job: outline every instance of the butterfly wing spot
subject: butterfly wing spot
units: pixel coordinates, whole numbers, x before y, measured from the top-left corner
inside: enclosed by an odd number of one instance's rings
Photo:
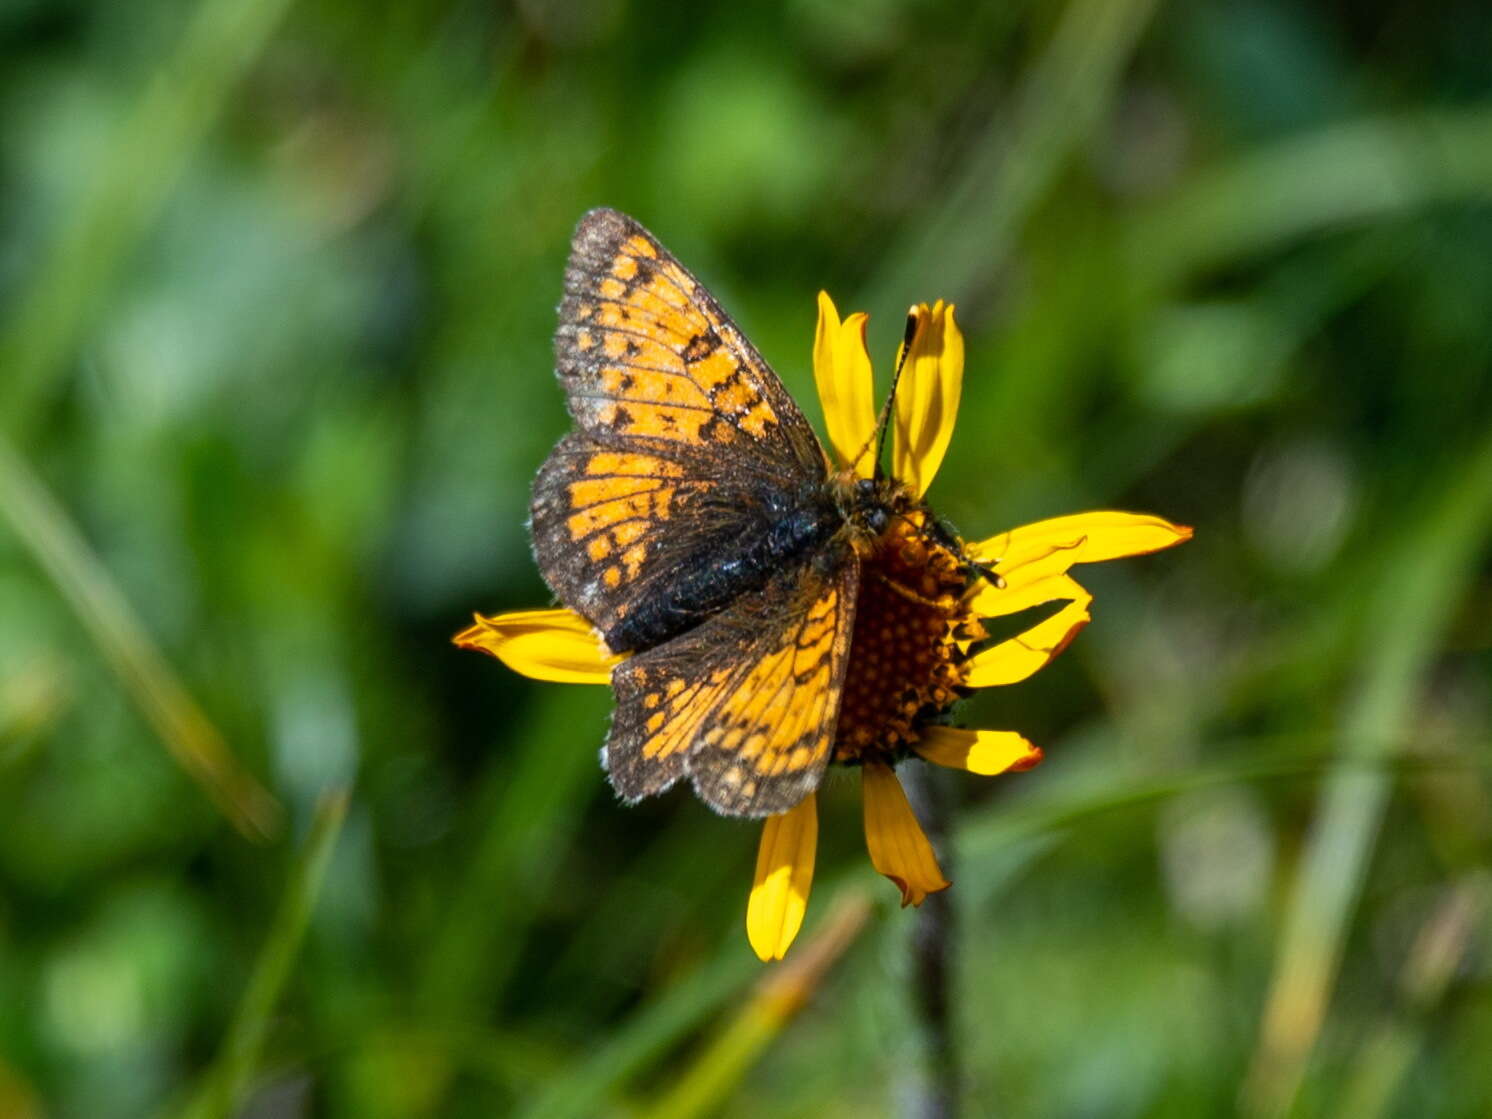
[[[614,359],[639,359],[643,351],[642,345],[636,338],[625,335],[619,332],[608,332],[603,335],[603,352],[606,357]],[[646,362],[638,361],[638,365],[646,365]],[[667,356],[662,359],[668,361]]]
[[[662,489],[654,479],[643,476],[617,476],[613,477],[593,477],[573,482],[570,486],[570,498],[576,508],[582,511],[618,504],[633,506],[641,496],[656,492]]]
[[[773,425],[774,421],[769,412],[761,405],[750,410],[738,419],[735,426],[743,430],[751,437],[757,439],[765,438]]]
[[[676,478],[683,475],[685,469],[678,463],[667,459],[631,452],[598,451],[592,454],[585,460],[584,471],[587,475],[596,476],[618,475],[629,476]]]
[[[604,367],[599,370],[600,390],[604,395],[616,400],[631,403],[672,405],[706,411],[709,407],[709,398],[701,392],[698,386],[684,378],[671,376],[641,377],[633,368]]]
[[[688,379],[677,351],[658,338],[631,332],[612,330],[602,332],[602,352],[608,359],[623,362],[642,371]],[[577,331],[576,336],[578,341],[581,332]]]
[[[630,255],[643,257],[649,259],[656,259],[659,254],[654,243],[647,235],[635,234],[625,241],[622,247],[623,251]]]
[[[701,387],[706,399],[713,401],[715,395],[722,387],[735,380],[743,380],[741,368],[733,362],[724,351],[716,350],[703,357],[689,362],[688,368],[691,379]],[[753,398],[759,399],[759,395],[748,390]]]
[[[632,520],[616,525],[611,531],[610,535],[617,546],[626,547],[633,544],[646,535],[649,530],[650,521]]]
[[[657,438],[696,444],[703,442],[701,434],[713,418],[708,410],[676,405],[640,403],[628,396],[626,405],[610,400],[597,404],[585,401],[580,409],[592,425],[621,437]]]
[[[749,800],[756,796],[759,788],[757,781],[748,777],[746,772],[741,766],[733,766],[723,772],[720,776],[721,783],[736,796],[742,799]]]
[[[750,410],[755,399],[746,387],[741,382],[732,382],[725,385],[712,396],[712,401],[721,411],[734,415],[744,414]]]

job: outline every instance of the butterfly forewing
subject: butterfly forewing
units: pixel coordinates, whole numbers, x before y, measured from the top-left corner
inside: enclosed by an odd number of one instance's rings
[[[557,371],[565,387],[570,408],[581,428],[592,434],[662,440],[716,458],[729,450],[729,460],[790,483],[824,472],[824,457],[811,428],[777,377],[707,291],[641,225],[616,211],[601,209],[585,215],[574,236],[556,338]]]
[[[728,580],[710,577],[709,566],[741,571],[753,567],[747,550],[826,477],[826,461],[811,427],[769,367],[699,283],[635,221],[612,210],[596,210],[582,219],[574,237],[556,339],[557,372],[580,431],[563,441],[539,473],[531,516],[539,568],[558,597],[597,626],[616,651],[646,648],[698,622],[730,600]],[[768,572],[755,569],[739,589],[754,589]]]

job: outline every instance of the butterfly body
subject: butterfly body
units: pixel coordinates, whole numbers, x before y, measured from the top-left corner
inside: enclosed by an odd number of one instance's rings
[[[898,483],[833,470],[812,429],[777,377],[707,291],[640,224],[612,210],[597,210],[583,217],[574,238],[556,340],[556,370],[578,429],[560,441],[536,478],[531,521],[539,570],[559,600],[593,624],[613,651],[632,654],[612,672],[617,708],[603,757],[615,789],[629,801],[653,794],[687,776],[706,803],[727,815],[768,816],[788,810],[817,786],[833,749],[863,562],[893,515],[908,508],[908,494]]]

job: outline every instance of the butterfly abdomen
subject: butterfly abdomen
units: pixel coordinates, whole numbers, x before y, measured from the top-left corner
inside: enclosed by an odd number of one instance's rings
[[[815,501],[774,510],[770,518],[762,522],[762,531],[733,540],[673,576],[658,591],[641,602],[604,635],[609,647],[618,652],[634,652],[654,647],[702,623],[741,596],[766,586],[773,576],[798,565],[814,555],[843,527],[843,518],[831,503]]]

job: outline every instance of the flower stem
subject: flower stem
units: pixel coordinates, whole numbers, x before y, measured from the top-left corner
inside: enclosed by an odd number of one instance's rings
[[[919,1025],[922,1072],[911,1095],[909,1114],[916,1119],[952,1119],[959,1114],[961,1068],[953,993],[955,919],[951,889],[928,895],[919,911],[911,939],[911,1001]],[[931,766],[915,763],[901,768],[903,783],[914,810],[936,852],[945,878],[952,879],[951,850],[952,790],[943,773]]]

